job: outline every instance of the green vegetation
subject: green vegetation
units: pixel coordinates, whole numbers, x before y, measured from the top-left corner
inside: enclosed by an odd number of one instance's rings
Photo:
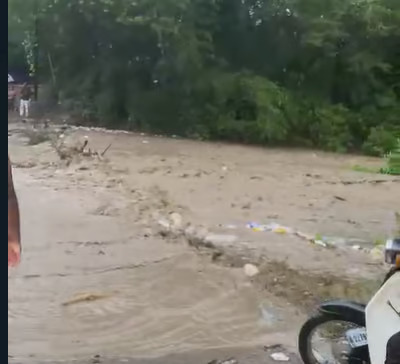
[[[30,70],[38,75],[41,81],[52,85],[54,94],[81,122],[163,133],[171,133],[203,139],[220,139],[265,145],[290,145],[314,147],[342,152],[361,151],[373,155],[383,155],[393,151],[388,158],[388,167],[391,173],[398,171],[395,148],[400,129],[400,0],[203,0],[63,0],[9,0],[9,66],[20,65],[23,53]]]
[[[381,172],[384,173],[394,175],[400,175],[400,141],[399,139],[397,147],[388,153],[386,157],[387,165],[385,168],[383,168]]]
[[[386,241],[386,239],[384,238],[376,238],[373,243],[374,243],[375,246],[381,246],[385,245]]]
[[[380,170],[375,168],[374,170],[374,168],[358,165],[354,165],[352,168],[353,171],[357,172],[366,173],[375,174],[380,173]]]

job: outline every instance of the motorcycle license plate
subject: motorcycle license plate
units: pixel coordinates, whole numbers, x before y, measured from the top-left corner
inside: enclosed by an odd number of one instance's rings
[[[355,348],[367,345],[368,344],[367,340],[367,336],[366,329],[364,328],[355,328],[357,329],[352,329],[347,331],[346,333],[346,337],[348,342],[352,348]]]

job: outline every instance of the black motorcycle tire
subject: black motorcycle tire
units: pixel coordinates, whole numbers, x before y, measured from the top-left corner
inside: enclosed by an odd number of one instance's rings
[[[298,347],[301,358],[304,364],[319,364],[315,358],[311,351],[310,342],[310,338],[314,331],[317,327],[326,323],[330,321],[340,321],[352,323],[358,325],[354,322],[352,322],[347,319],[341,317],[336,314],[330,314],[326,312],[317,312],[306,321],[299,332]]]

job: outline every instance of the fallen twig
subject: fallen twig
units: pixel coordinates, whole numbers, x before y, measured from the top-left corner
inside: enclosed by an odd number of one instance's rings
[[[79,303],[93,301],[106,298],[110,296],[109,295],[103,294],[94,294],[86,293],[77,296],[63,303],[62,302],[62,306],[68,306]]]
[[[101,155],[102,158],[108,150],[112,145],[112,143],[110,143],[104,150],[100,155]]]

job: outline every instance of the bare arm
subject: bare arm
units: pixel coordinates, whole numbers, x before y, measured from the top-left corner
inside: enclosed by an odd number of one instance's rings
[[[12,176],[12,172],[11,167],[10,160],[8,157],[8,244],[16,245],[20,246],[20,225],[19,210],[18,201],[15,193]]]

